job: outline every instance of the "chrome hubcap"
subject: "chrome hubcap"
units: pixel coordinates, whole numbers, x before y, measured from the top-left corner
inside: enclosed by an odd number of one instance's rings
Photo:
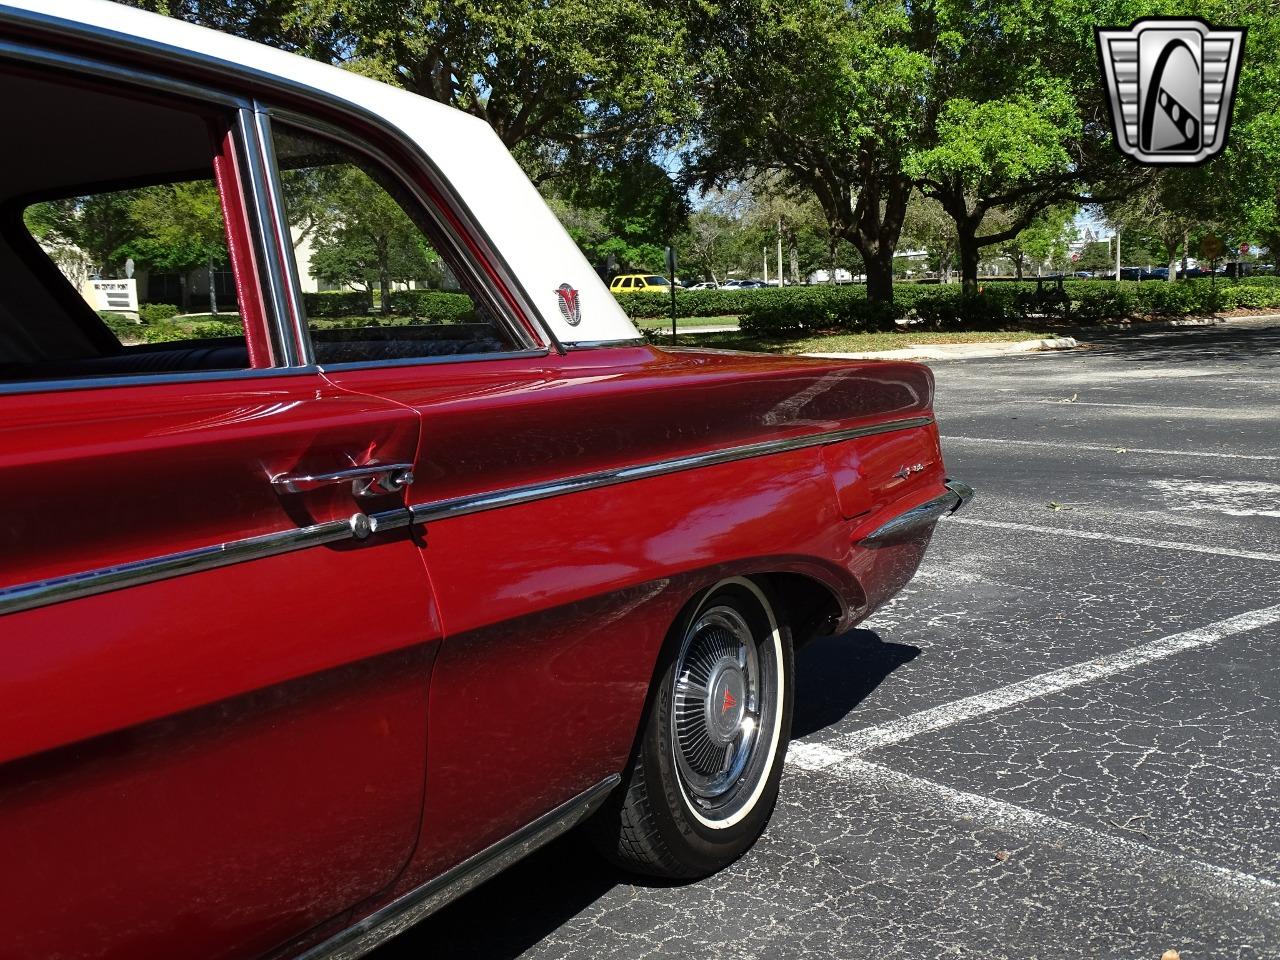
[[[677,666],[674,695],[675,757],[680,776],[696,801],[710,806],[734,787],[748,765],[759,734],[760,686],[761,679],[756,647],[747,624],[733,608],[721,606],[704,611],[686,634]]]

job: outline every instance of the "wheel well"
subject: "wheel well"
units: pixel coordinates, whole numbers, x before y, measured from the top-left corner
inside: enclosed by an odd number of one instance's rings
[[[785,573],[763,575],[784,608],[784,613],[791,628],[794,644],[798,646],[814,638],[831,633],[839,622],[844,612],[840,601],[831,589],[819,581],[803,574]]]

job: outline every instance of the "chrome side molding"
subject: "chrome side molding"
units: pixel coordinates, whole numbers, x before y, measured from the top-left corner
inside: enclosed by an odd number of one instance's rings
[[[876,547],[911,539],[932,528],[941,517],[955,513],[971,500],[975,492],[972,487],[961,481],[948,479],[945,483],[946,493],[908,510],[886,522],[860,541],[861,546]]]
[[[933,422],[932,417],[920,416],[838,430],[722,448],[708,452],[576,476],[562,480],[505,489],[367,514],[359,512],[350,518],[290,529],[107,567],[0,588],[0,616],[42,606],[347,539],[363,540],[378,532],[509,506],[601,487],[745,459],[836,443],[840,441],[927,426]],[[411,464],[385,464],[314,476],[277,476],[271,480],[282,493],[333,483],[353,482],[355,494],[371,471],[403,486],[413,482]],[[947,497],[954,497],[955,509],[973,493],[970,487],[949,480]]]
[[[840,442],[846,440],[927,426],[933,422],[932,417],[920,416],[844,429],[722,448],[717,450],[633,466],[584,474],[560,480],[415,505],[411,508],[415,523],[422,523],[494,509],[606,486],[740,460]]]
[[[621,781],[619,774],[613,774],[507,837],[399,898],[350,927],[301,954],[296,960],[354,960],[366,954],[579,824],[598,808]]]
[[[400,508],[368,515],[359,512],[344,520],[335,520],[126,563],[8,587],[0,589],[0,616],[25,610],[170,578],[349,539],[364,540],[373,533],[409,525],[408,509]]]

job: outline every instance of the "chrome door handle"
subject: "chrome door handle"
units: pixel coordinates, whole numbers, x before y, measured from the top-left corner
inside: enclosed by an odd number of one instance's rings
[[[280,493],[302,493],[341,483],[351,483],[353,494],[358,497],[371,497],[397,493],[414,482],[413,465],[404,463],[388,464],[369,464],[331,472],[312,474],[279,474],[271,478],[272,485]]]

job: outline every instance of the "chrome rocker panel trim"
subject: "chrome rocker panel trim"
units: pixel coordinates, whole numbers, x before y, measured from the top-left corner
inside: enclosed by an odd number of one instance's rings
[[[481,851],[450,870],[397,899],[359,922],[300,955],[296,960],[356,960],[391,939],[579,824],[598,808],[621,781],[619,774],[613,774],[502,840]]]
[[[876,547],[911,539],[932,528],[942,516],[953,514],[967,504],[974,494],[974,489],[961,481],[948,479],[945,483],[946,493],[908,510],[886,522],[860,541],[861,546]]]
[[[0,588],[0,616],[65,601],[347,539],[361,540],[373,533],[558,496],[575,492],[698,468],[929,425],[933,418],[921,416],[846,429],[723,448],[719,450],[579,476],[560,481],[524,486],[391,510],[282,531],[58,577]]]

